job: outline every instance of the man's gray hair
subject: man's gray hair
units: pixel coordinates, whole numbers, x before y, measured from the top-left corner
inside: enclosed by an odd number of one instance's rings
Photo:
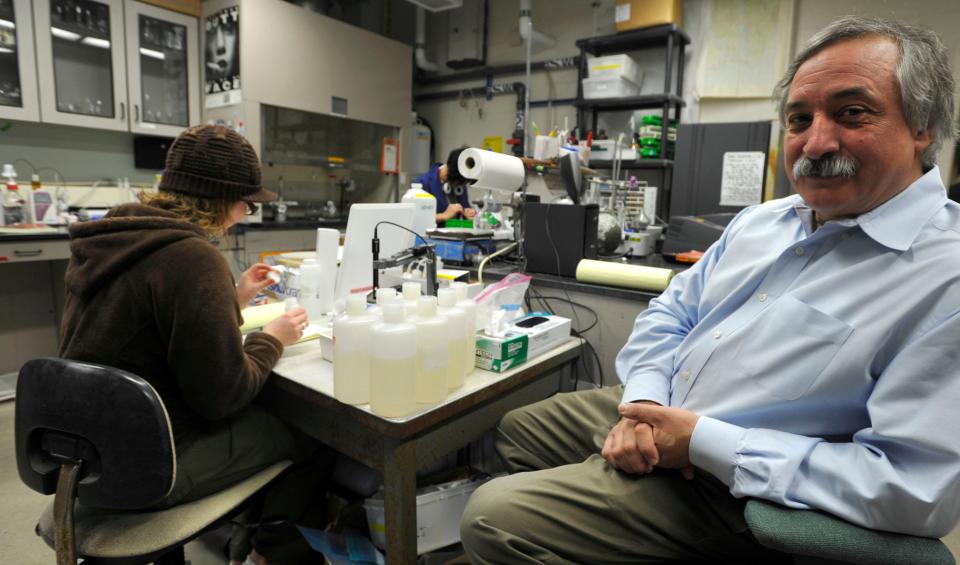
[[[858,16],[847,16],[837,20],[811,38],[806,47],[798,54],[773,92],[781,124],[785,124],[784,110],[792,81],[801,65],[820,51],[836,43],[874,35],[888,37],[896,42],[901,56],[895,72],[901,89],[905,119],[913,131],[930,130],[932,142],[921,155],[924,168],[932,168],[943,143],[956,137],[956,129],[953,122],[954,106],[954,81],[944,45],[938,36],[931,30],[888,20]]]

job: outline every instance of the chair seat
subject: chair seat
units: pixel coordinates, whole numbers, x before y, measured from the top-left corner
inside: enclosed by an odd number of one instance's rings
[[[748,526],[759,543],[767,548],[793,555],[814,557],[820,559],[868,565],[954,565],[955,561],[950,551],[940,540],[866,529],[817,511],[792,509],[758,499],[752,499],[747,502],[744,514]]]
[[[233,511],[290,466],[290,461],[283,461],[274,464],[234,485],[207,497],[164,510],[150,511],[116,511],[86,508],[76,503],[74,517],[78,556],[110,559],[118,559],[158,554],[178,546],[202,533],[205,529]],[[53,504],[49,504],[40,519],[37,528],[38,533],[50,547],[54,547],[53,514]]]

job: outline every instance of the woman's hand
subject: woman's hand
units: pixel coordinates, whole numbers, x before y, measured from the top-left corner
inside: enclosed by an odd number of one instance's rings
[[[286,347],[292,345],[303,336],[304,331],[308,325],[307,316],[305,309],[301,307],[297,307],[284,313],[284,314],[264,326],[263,331],[279,340]]]
[[[464,208],[463,210],[463,214],[467,219],[471,219],[475,217],[476,215],[476,210],[472,208]]]
[[[262,263],[256,263],[240,275],[236,285],[237,291],[237,298],[241,308],[246,307],[251,300],[255,297],[257,293],[271,285],[274,282],[266,275],[271,271],[271,267]]]

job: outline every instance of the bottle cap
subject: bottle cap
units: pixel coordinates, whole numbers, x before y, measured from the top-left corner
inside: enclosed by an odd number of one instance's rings
[[[40,182],[40,178],[38,174],[32,174],[31,177],[31,182],[39,183]]]
[[[404,308],[402,304],[394,303],[383,305],[383,320],[387,323],[400,323],[404,321]]]
[[[456,293],[455,289],[447,287],[449,288],[442,288],[437,291],[438,304],[443,307],[451,307],[456,305]]]
[[[418,190],[422,190],[422,184],[420,183],[412,183],[411,185],[411,189]]]
[[[8,178],[16,178],[17,174],[12,164],[3,164],[2,176]]]
[[[402,285],[402,293],[404,301],[416,301],[420,297],[421,291],[421,284],[418,282],[404,282]]]
[[[361,294],[352,294],[347,297],[346,302],[346,314],[353,316],[361,315],[365,312],[367,304],[365,295]]]
[[[468,300],[468,285],[463,282],[450,282],[450,287],[454,289],[457,301]]]
[[[420,296],[417,301],[417,308],[416,312],[418,316],[427,317],[432,317],[436,315],[437,307],[437,298],[433,296]]]
[[[384,287],[386,288],[378,288],[376,291],[376,301],[379,306],[383,306],[391,303],[395,301],[398,297],[396,290],[392,288]]]

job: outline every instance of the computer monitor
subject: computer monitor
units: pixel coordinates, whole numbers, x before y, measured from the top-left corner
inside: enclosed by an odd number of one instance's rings
[[[578,204],[580,200],[582,181],[582,177],[579,164],[579,154],[571,152],[560,157],[560,172],[564,187],[568,195],[574,204]]]
[[[372,272],[373,264],[371,242],[375,226],[382,221],[390,221],[412,230],[415,207],[413,203],[379,203],[377,204],[354,204],[350,207],[342,257],[335,288],[335,299],[344,299],[353,292],[365,292],[372,289]],[[380,258],[386,258],[412,245],[413,235],[395,226],[381,225],[378,230],[380,242]]]

